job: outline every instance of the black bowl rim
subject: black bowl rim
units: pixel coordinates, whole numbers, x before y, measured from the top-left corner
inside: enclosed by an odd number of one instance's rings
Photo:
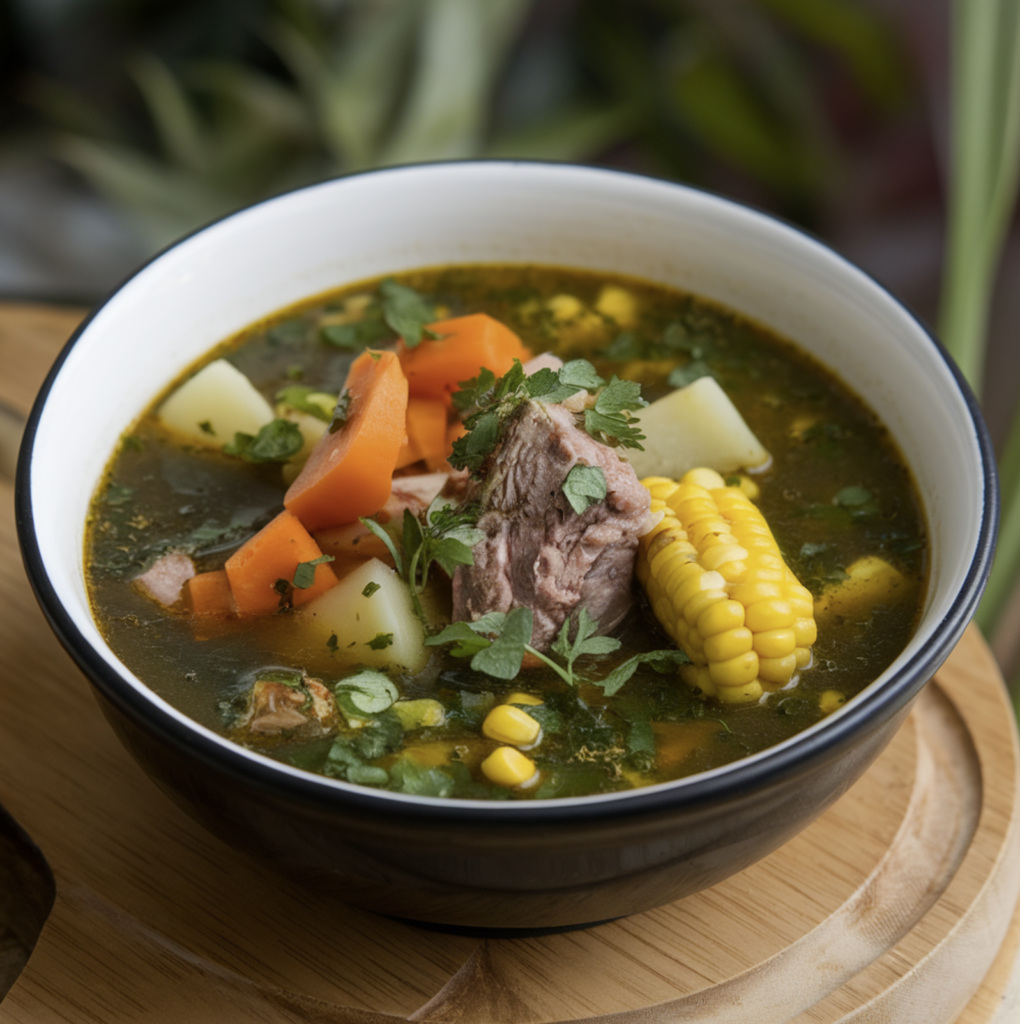
[[[132,272],[89,312],[65,345],[43,383],[26,424],[19,455],[15,491],[16,526],[26,571],[39,605],[58,639],[102,697],[133,721],[217,771],[282,799],[322,807],[334,804],[373,815],[394,813],[443,825],[532,824],[538,826],[676,812],[770,787],[817,758],[836,755],[858,732],[865,734],[909,703],[949,656],[976,610],[993,562],[999,515],[998,480],[993,446],[975,395],[943,344],[904,304],[868,274],[807,231],[771,213],[708,190],[629,171],[541,160],[469,159],[403,165],[365,170],[294,189],[216,218],[169,244]],[[966,403],[980,453],[984,477],[983,514],[974,556],[958,595],[923,652],[865,700],[847,707],[824,727],[804,735],[799,742],[764,751],[711,773],[620,794],[613,800],[589,799],[497,802],[407,797],[344,784],[253,757],[229,741],[217,742],[166,713],[117,674],[80,633],[58,599],[42,561],[33,523],[30,483],[32,450],[46,399],[70,351],[98,313],[151,264],[196,235],[247,210],[348,179],[470,165],[562,167],[568,170],[649,181],[699,194],[770,220],[824,248],[870,281],[919,326],[951,374]]]

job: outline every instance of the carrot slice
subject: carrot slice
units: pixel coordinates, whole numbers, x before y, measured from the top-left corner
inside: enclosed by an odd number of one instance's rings
[[[207,616],[227,616],[235,610],[235,604],[226,571],[222,569],[198,574],[190,578],[185,585],[185,603],[192,615]]]
[[[429,324],[428,329],[441,336],[435,340],[425,340],[413,349],[407,349],[402,342],[398,346],[398,354],[409,384],[411,396],[446,399],[464,381],[476,377],[484,366],[500,377],[510,369],[515,358],[523,362],[531,357],[530,351],[524,347],[517,335],[503,324],[485,314],[472,314]]]
[[[241,546],[225,563],[225,570],[238,611],[242,614],[265,614],[277,611],[283,596],[277,586],[279,580],[293,582],[299,563],[314,561],[322,555],[321,549],[302,524],[290,511],[285,510]],[[336,585],[338,578],[327,563],[315,566],[312,585],[306,588],[293,587],[289,592],[294,605],[300,605]]]
[[[392,475],[405,437],[408,385],[396,355],[392,352],[366,351],[352,363],[345,386],[351,397],[346,423],[334,433],[325,433],[285,495],[284,505],[310,530],[349,523],[380,510],[390,495]]]
[[[431,471],[437,468],[446,460],[447,405],[443,399],[409,397],[406,420],[407,442],[402,449],[395,468],[399,469],[423,459]]]

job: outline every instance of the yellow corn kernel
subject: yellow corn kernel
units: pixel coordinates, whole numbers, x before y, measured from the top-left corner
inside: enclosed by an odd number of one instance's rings
[[[827,715],[830,714],[846,703],[846,697],[843,693],[833,690],[827,690],[822,693],[819,698],[819,707],[823,714]]]
[[[725,590],[720,587],[699,592],[687,602],[680,618],[689,628],[697,630],[697,624],[704,613],[709,607],[727,600],[727,595]]]
[[[737,584],[733,589],[730,596],[747,607],[751,606],[761,601],[776,599],[782,599],[784,595],[783,588],[777,583],[770,581],[756,581]]]
[[[797,645],[793,629],[786,628],[753,633],[753,648],[760,658],[782,658],[793,654]]]
[[[512,746],[503,746],[498,748],[483,761],[480,766],[483,773],[491,782],[510,788],[524,787],[537,781],[538,773],[534,762]]]
[[[757,654],[752,651],[748,651],[725,661],[709,663],[710,677],[717,687],[733,687],[746,686],[757,678],[759,666],[759,659]]]
[[[482,731],[485,736],[501,743],[522,747],[533,746],[541,735],[541,727],[538,721],[521,709],[509,704],[502,704],[492,709],[483,721]]]
[[[699,689],[707,696],[714,696],[717,689],[711,678],[708,666],[689,664],[681,666],[680,671],[681,678],[693,689]]]
[[[747,624],[749,628],[756,632],[793,627],[796,620],[788,602],[780,599],[758,601],[747,609]]]
[[[612,319],[621,327],[625,328],[634,326],[637,321],[637,301],[632,293],[618,286],[607,285],[601,289],[595,303],[594,307],[597,312]]]
[[[705,655],[709,662],[725,662],[743,655],[750,651],[756,644],[757,638],[747,627],[738,627],[703,639],[703,647]]]
[[[745,625],[745,609],[739,602],[731,600],[715,601],[698,617],[696,627],[703,637],[710,637],[726,630],[740,627]]]
[[[514,691],[504,701],[505,704],[520,704],[532,706],[536,706],[544,704],[544,700],[541,698],[522,691]]]
[[[745,561],[748,557],[748,552],[741,546],[734,544],[725,544],[708,547],[703,552],[701,561],[705,568],[711,571],[716,570],[726,563],[740,561]]]
[[[583,312],[583,304],[575,296],[567,294],[557,294],[546,301],[546,306],[552,314],[554,320],[558,322],[566,322],[577,318]]]
[[[723,488],[726,486],[722,477],[717,471],[703,467],[690,469],[680,480],[680,484],[692,484],[710,491]]]
[[[753,702],[759,700],[763,694],[763,688],[759,680],[754,680],[749,683],[730,687],[717,687],[715,695],[722,703],[736,704]]]
[[[785,686],[792,678],[798,667],[795,652],[781,657],[771,658],[759,658],[759,677],[764,684],[774,688]]]
[[[800,647],[810,648],[817,640],[817,627],[814,618],[802,617],[796,619],[793,627],[796,639],[796,645]]]
[[[798,646],[795,651],[796,668],[801,669],[807,668],[812,664],[813,658],[813,654],[811,648]]]

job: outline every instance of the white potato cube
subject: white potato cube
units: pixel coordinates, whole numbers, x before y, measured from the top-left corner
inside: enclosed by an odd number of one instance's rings
[[[341,579],[339,584],[306,604],[294,616],[294,629],[300,632],[302,641],[314,648],[334,648],[337,661],[348,664],[362,664],[374,667],[398,667],[413,673],[423,669],[431,652],[424,646],[424,630],[421,622],[415,613],[407,586],[394,570],[378,559],[372,559]],[[329,638],[336,636],[335,646]]]
[[[219,448],[234,441],[236,432],[256,435],[261,427],[274,419],[273,408],[244,375],[223,358],[210,363],[173,392],[157,411],[158,418],[167,429],[174,431],[191,443],[207,447]]]
[[[714,378],[706,376],[652,403],[635,414],[646,438],[642,443],[644,450],[628,449],[625,455],[640,479],[650,476],[662,476],[677,480],[690,469],[705,466],[727,475],[737,469],[758,467],[768,461],[769,454],[751,431],[734,405]]]

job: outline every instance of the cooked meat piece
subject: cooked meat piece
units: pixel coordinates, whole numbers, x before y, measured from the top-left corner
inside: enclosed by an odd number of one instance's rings
[[[473,620],[490,611],[506,611],[519,606],[531,607],[534,617],[532,645],[541,651],[550,645],[568,616],[583,606],[599,624],[599,632],[608,632],[620,622],[633,603],[632,581],[636,547],[649,515],[650,496],[615,450],[598,442],[577,426],[575,413],[564,406],[529,402],[510,425],[477,496],[484,510],[478,524],[487,537],[473,548],[474,565],[459,567],[454,578],[454,619]],[[568,473],[578,463],[601,467],[607,483],[607,498],[575,514],[561,488]]]
[[[336,707],[332,693],[318,680],[305,676],[300,687],[291,686],[274,680],[258,680],[252,688],[247,712],[236,727],[251,738],[258,736],[275,736],[300,729],[301,738],[312,739],[329,734],[336,725]]]
[[[175,552],[160,557],[147,571],[134,579],[135,583],[151,598],[165,607],[171,607],[181,598],[181,591],[186,581],[195,575],[195,567],[191,557],[181,552]]]

